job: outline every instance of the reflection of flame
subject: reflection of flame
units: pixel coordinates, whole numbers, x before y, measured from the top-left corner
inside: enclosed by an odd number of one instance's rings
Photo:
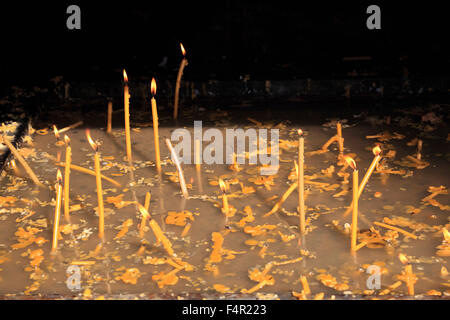
[[[140,204],[138,204],[138,206],[139,210],[144,217],[149,218],[150,216],[148,212],[145,208],[145,207]]]
[[[303,136],[303,131],[300,129],[298,129],[297,133],[301,136]]]
[[[356,170],[356,164],[354,160],[349,156],[345,156],[344,158],[348,164],[349,164],[352,169]]]
[[[405,255],[401,253],[398,255],[400,261],[404,264],[407,264],[408,263],[408,259],[407,259],[406,255]]]
[[[66,135],[64,135],[64,139],[66,144],[69,145],[70,143],[70,138]]]
[[[155,78],[152,78],[151,85],[151,92],[153,96],[156,94],[156,90],[157,88]]]
[[[185,50],[183,45],[182,44],[181,42],[180,45],[183,56],[185,56],[186,52],[186,50]]]
[[[450,242],[450,232],[445,228],[442,229],[445,241]]]
[[[380,146],[377,145],[377,146],[372,149],[374,155],[376,156],[380,155],[381,151],[382,151],[380,147]]]
[[[225,182],[221,179],[219,179],[219,185],[222,192],[225,193],[227,190]]]
[[[60,170],[58,168],[57,173],[57,183],[61,184],[62,182],[62,175]]]
[[[60,138],[59,132],[55,124],[54,126],[53,124],[53,128],[54,134],[57,140],[61,139]]]
[[[123,69],[123,73],[124,81],[127,82],[128,82],[128,79],[127,74],[125,70],[126,69]]]
[[[90,130],[88,129],[86,129],[86,135],[89,143],[94,150],[95,151],[99,150],[98,149],[98,145],[92,140],[90,133]]]

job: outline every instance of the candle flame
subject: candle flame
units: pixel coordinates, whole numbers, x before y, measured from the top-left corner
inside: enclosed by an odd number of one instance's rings
[[[60,170],[58,168],[57,173],[57,183],[60,184],[62,183],[62,175]]]
[[[92,140],[90,133],[90,130],[88,129],[86,129],[86,136],[91,147],[93,148],[96,153],[98,149],[98,145]]]
[[[356,170],[356,162],[349,156],[345,156],[344,158],[346,161],[350,166],[353,170]]]
[[[57,125],[53,125],[53,128],[54,134],[57,140],[61,139],[60,138],[60,135],[58,130],[56,126]]]
[[[138,206],[139,210],[144,217],[149,218],[150,216],[150,215],[146,209],[145,208],[145,207],[140,204],[138,204]]]
[[[16,163],[14,159],[13,159],[10,161],[12,168],[16,169],[17,167]]]
[[[183,45],[182,44],[181,42],[180,44],[181,50],[184,57],[186,55],[186,51]]]
[[[123,74],[124,80],[127,84],[128,80],[128,77],[126,72],[124,68],[123,70]]]
[[[380,155],[382,150],[381,149],[379,145],[375,146],[372,150],[373,154],[376,156]]]
[[[445,241],[450,242],[450,232],[445,228],[442,229]]]
[[[303,136],[303,131],[301,129],[297,129],[299,130],[297,131],[298,135]]]
[[[152,78],[151,85],[151,90],[152,96],[155,96],[156,95],[156,91],[157,87],[155,78]]]
[[[219,184],[220,188],[223,193],[226,193],[227,190],[225,182],[221,179],[219,179]]]
[[[408,259],[407,259],[406,255],[405,255],[402,253],[401,252],[398,256],[398,257],[402,264],[406,264],[408,263]]]
[[[70,138],[66,135],[64,135],[64,139],[66,144],[69,145],[70,143]]]

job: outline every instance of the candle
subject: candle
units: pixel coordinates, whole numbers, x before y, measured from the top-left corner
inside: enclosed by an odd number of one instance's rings
[[[195,162],[197,179],[199,186],[199,192],[202,193],[203,193],[202,182],[201,173],[201,169],[200,150],[200,140],[196,138],[194,147],[195,157]]]
[[[151,218],[147,210],[140,204],[138,204],[138,207],[141,213],[141,214],[145,215],[149,218],[150,218],[149,224],[157,239],[157,240],[163,244],[163,246],[170,256],[174,256],[174,252],[172,248],[172,244],[171,243],[164,234],[160,227],[155,220]]]
[[[229,208],[227,195],[226,192],[227,190],[226,185],[222,179],[219,179],[219,185],[222,192],[222,211],[225,215],[227,217],[229,212]]]
[[[339,153],[341,155],[343,155],[344,148],[343,145],[344,140],[342,136],[342,127],[340,122],[337,122],[337,135],[338,139]]]
[[[419,139],[417,143],[417,159],[420,160],[421,160],[421,156],[422,146],[423,143],[422,140]]]
[[[107,128],[106,132],[109,134],[111,133],[112,129],[112,101],[108,101],[107,121]]]
[[[140,237],[141,238],[145,237],[144,236],[144,231],[147,219],[149,218],[149,216],[148,212],[150,203],[151,195],[148,191],[146,194],[144,205],[145,210],[143,210],[141,211],[142,215],[142,218],[139,231]]]
[[[35,174],[24,159],[17,150],[8,139],[5,135],[3,135],[1,141],[2,142],[8,147],[13,155],[21,164],[24,168],[27,173],[33,181],[34,183],[40,187],[44,187],[45,189],[45,185],[41,183]]]
[[[103,200],[102,187],[100,169],[100,154],[98,150],[98,146],[91,138],[89,129],[86,129],[86,135],[89,143],[95,152],[94,158],[95,166],[96,183],[97,189],[98,206],[99,218],[99,238],[104,242],[104,209]]]
[[[183,73],[183,71],[185,67],[188,63],[187,59],[185,58],[186,52],[181,42],[180,45],[183,56],[178,73],[177,78],[175,90],[174,110],[173,119],[177,119],[178,111],[179,97],[179,93],[181,80]]]
[[[298,174],[298,189],[299,209],[299,216],[300,230],[303,235],[305,232],[305,210],[304,187],[304,139],[303,132],[300,128],[298,131],[299,137],[299,142],[298,161],[299,165]]]
[[[352,214],[351,235],[351,250],[352,252],[356,251],[357,239],[357,231],[358,209],[358,171],[356,168],[356,164],[354,160],[350,157],[346,156],[345,159],[349,164],[353,170],[353,210]]]
[[[129,116],[130,118],[129,109],[129,101],[130,97],[128,83],[128,78],[125,69],[123,70],[124,84],[124,105],[125,125],[126,145],[127,159],[131,164],[132,160],[131,145],[130,126],[130,121]]]
[[[398,278],[406,283],[408,290],[408,294],[412,296],[414,296],[414,285],[417,281],[417,276],[413,273],[412,266],[408,261],[407,257],[404,254],[400,253],[399,256],[400,261],[404,264],[405,264],[404,270],[402,271],[401,275],[398,276]]]
[[[62,177],[61,172],[58,168],[57,173],[57,182],[55,188],[56,186],[56,196],[55,213],[54,220],[53,237],[51,253],[53,254],[55,253],[57,249],[59,232],[60,212],[61,207],[62,187]]]
[[[369,179],[377,165],[381,159],[381,149],[379,146],[375,146],[372,150],[375,156],[371,164],[363,178],[360,185],[359,184],[358,195],[358,200],[361,195]],[[347,210],[344,215],[345,216],[352,210],[354,201],[352,202],[350,206]]]
[[[68,223],[70,223],[70,217],[69,200],[69,196],[70,176],[71,154],[72,154],[69,137],[66,134],[64,137],[66,144],[65,165],[64,189],[64,210],[65,218]]]
[[[177,156],[169,139],[166,138],[165,141],[171,153],[173,162],[174,162],[178,171],[179,177],[180,186],[184,197],[187,199],[189,196],[186,186],[186,185],[183,173]]]
[[[156,93],[156,82],[154,78],[152,78],[151,85],[151,89],[152,97],[151,101],[152,113],[153,120],[154,140],[155,150],[156,164],[157,170],[160,175],[161,172],[160,153],[159,140],[158,119],[157,107],[155,98],[154,97]]]

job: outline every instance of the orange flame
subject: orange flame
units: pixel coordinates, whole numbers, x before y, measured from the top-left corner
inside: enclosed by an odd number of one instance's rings
[[[57,125],[53,125],[53,128],[54,134],[57,140],[61,139],[60,138],[60,135],[58,130],[56,126]]]
[[[150,215],[146,209],[145,208],[145,207],[140,204],[138,204],[138,206],[139,210],[144,217],[149,218],[150,216]]]
[[[352,169],[356,170],[356,162],[349,156],[345,156],[344,158],[348,164],[349,164]]]
[[[298,134],[298,135],[302,136],[303,135],[303,131],[300,129],[299,128],[297,132]]]
[[[152,78],[151,85],[151,90],[152,96],[155,96],[156,94],[157,85],[156,84],[155,78]]]
[[[228,190],[227,189],[225,182],[221,179],[219,179],[219,185],[222,192],[224,193]]]
[[[69,145],[70,143],[70,138],[66,135],[64,135],[64,139],[66,144]]]
[[[183,45],[182,44],[181,42],[180,45],[183,56],[187,55],[186,54],[186,50],[185,50]]]
[[[380,155],[382,150],[381,149],[379,145],[375,146],[372,150],[373,154],[376,156]]]
[[[400,261],[401,261],[402,264],[406,264],[408,263],[408,259],[407,259],[406,255],[405,255],[401,253],[398,255]]]
[[[86,136],[91,147],[93,148],[96,153],[98,149],[98,145],[92,140],[90,133],[90,130],[88,129],[86,129]]]
[[[16,163],[14,159],[13,158],[10,162],[12,167],[14,168],[12,169],[16,169],[17,167]]]
[[[442,229],[445,241],[450,242],[450,232],[445,228]]]
[[[62,175],[60,170],[58,168],[57,173],[57,183],[61,184],[62,182]]]
[[[123,70],[123,74],[124,80],[127,84],[128,80],[127,74],[124,68]]]

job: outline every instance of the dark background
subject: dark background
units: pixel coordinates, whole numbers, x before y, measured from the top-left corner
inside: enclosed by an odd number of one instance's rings
[[[126,68],[130,77],[175,77],[181,58],[179,42],[183,43],[187,50],[190,67],[186,71],[186,79],[203,79],[236,80],[244,74],[250,74],[253,79],[300,79],[310,77],[314,79],[345,77],[355,68],[377,76],[401,77],[406,65],[411,75],[419,76],[445,76],[449,74],[449,57],[446,45],[448,41],[448,13],[443,2],[375,1],[336,1],[332,2],[314,1],[237,1],[225,0],[203,1],[80,1],[13,1],[1,3],[0,30],[0,72],[2,85],[31,85],[46,81],[57,75],[63,75],[65,79],[87,81],[122,79],[121,69]],[[67,30],[66,25],[66,9],[71,3],[81,6],[81,30]],[[366,25],[366,7],[375,3],[381,7],[381,30],[367,30]],[[372,60],[355,64],[342,62],[342,58],[347,56],[371,56]],[[157,67],[165,55],[168,59],[166,67]]]

